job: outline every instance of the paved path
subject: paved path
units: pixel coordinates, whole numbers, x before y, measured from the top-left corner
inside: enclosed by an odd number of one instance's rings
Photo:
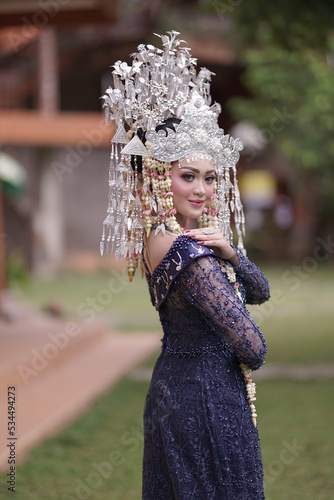
[[[12,321],[0,320],[0,471],[6,471],[8,467],[9,442],[15,440],[15,457],[17,462],[22,460],[30,449],[46,437],[54,434],[87,410],[97,396],[108,390],[113,384],[152,354],[159,348],[161,335],[157,333],[118,334],[107,331],[104,325],[96,322],[89,324],[77,324],[72,321],[59,320],[20,304],[7,297],[4,307]],[[8,387],[16,387],[9,391],[15,394],[15,435],[8,435],[8,423],[12,428],[12,420],[8,418]]]

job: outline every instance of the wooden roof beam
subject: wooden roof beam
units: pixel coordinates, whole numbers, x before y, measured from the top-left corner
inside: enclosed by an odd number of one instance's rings
[[[69,113],[61,112],[48,116],[37,111],[17,110],[0,110],[0,146],[9,145],[20,145],[54,147],[62,147],[66,145],[71,145],[86,151],[95,147],[109,147],[111,139],[115,131],[113,125],[106,125],[103,113],[88,112],[79,113],[67,112]]]
[[[58,0],[28,0],[24,1],[16,0],[2,0],[0,4],[0,27],[17,26],[22,26],[22,29],[31,32],[35,29],[45,28],[47,25],[66,26],[75,26],[87,24],[108,24],[115,23],[117,19],[116,9],[117,5],[117,1],[97,0]]]

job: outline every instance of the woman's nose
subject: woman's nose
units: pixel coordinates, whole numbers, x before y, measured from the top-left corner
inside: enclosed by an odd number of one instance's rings
[[[205,194],[205,190],[204,185],[202,181],[198,181],[194,189],[194,193],[195,193],[201,196]]]

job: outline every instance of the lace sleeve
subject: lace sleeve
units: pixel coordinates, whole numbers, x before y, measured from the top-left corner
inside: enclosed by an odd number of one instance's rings
[[[237,251],[239,261],[239,265],[234,267],[237,277],[244,285],[246,294],[246,303],[251,304],[261,304],[270,298],[270,290],[268,281],[266,277],[256,265],[240,252]]]
[[[250,316],[245,306],[236,295],[234,290],[220,269],[216,258],[208,256],[197,259],[189,264],[177,278],[178,285],[189,302],[201,311],[206,321],[215,332],[223,338],[232,348],[239,360],[253,370],[258,369],[264,362],[266,347],[265,341],[259,329]]]

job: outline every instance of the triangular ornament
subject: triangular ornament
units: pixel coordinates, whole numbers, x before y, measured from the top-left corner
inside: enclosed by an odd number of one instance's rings
[[[149,152],[148,151],[137,135],[135,135],[127,145],[123,148],[122,153],[122,154],[126,154],[138,156],[145,156],[145,157],[149,156]]]
[[[126,132],[122,122],[121,123],[117,125],[115,134],[114,135],[111,140],[111,144],[112,143],[129,144],[129,139]]]

